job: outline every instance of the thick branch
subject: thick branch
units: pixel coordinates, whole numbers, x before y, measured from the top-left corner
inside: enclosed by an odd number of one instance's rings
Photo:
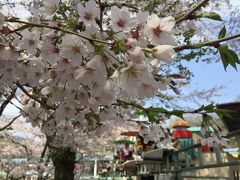
[[[14,117],[12,121],[11,121],[6,125],[4,127],[0,128],[0,131],[2,131],[6,129],[10,126],[11,126],[12,123],[22,115],[17,115],[19,116]]]
[[[190,18],[191,16],[192,15],[207,3],[208,3],[209,0],[204,0],[201,2],[194,8],[184,15],[178,19],[176,20],[176,24],[180,23],[181,22]]]
[[[11,19],[4,20],[7,22],[11,22],[20,23],[32,26],[33,27],[45,28],[52,29],[59,31],[66,32],[64,33],[72,34],[87,40],[92,41],[93,41],[105,44],[113,44],[113,42],[110,42],[106,41],[93,38],[81,35],[81,34],[71,31],[61,28],[57,26],[52,26],[44,24],[40,24],[24,21],[23,21],[16,19],[11,18]]]
[[[28,93],[28,92],[23,86],[18,83],[15,84],[25,93],[23,94],[25,94],[32,99],[38,102],[39,103],[44,107],[48,108],[52,110],[56,110],[56,107],[53,107],[45,103],[34,96]]]
[[[187,49],[197,49],[205,46],[209,46],[218,47],[221,42],[224,42],[229,40],[238,38],[240,37],[240,33],[232,36],[231,36],[215,40],[206,42],[198,43],[192,45],[188,45],[178,46],[173,49],[177,52]]]
[[[14,88],[11,93],[7,98],[1,105],[0,110],[0,116],[1,116],[5,108],[10,102],[12,99],[13,98],[14,98],[16,91],[17,88]]]

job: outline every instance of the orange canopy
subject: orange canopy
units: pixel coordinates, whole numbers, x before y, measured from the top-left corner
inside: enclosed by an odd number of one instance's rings
[[[173,128],[178,127],[189,127],[192,125],[188,122],[183,120],[178,120],[173,123]]]
[[[128,136],[137,136],[138,135],[138,131],[125,131],[127,132],[122,132],[121,135]]]

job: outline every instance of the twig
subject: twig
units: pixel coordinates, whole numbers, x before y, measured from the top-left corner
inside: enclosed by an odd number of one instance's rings
[[[47,139],[43,150],[41,154],[40,161],[41,162],[43,162],[43,159],[47,150],[48,146],[48,142]]]
[[[181,22],[190,18],[191,16],[192,15],[197,11],[209,1],[210,0],[204,0],[201,2],[194,8],[184,15],[178,19],[176,20],[176,24],[180,23]]]
[[[45,103],[34,96],[28,93],[28,91],[21,85],[17,82],[16,84],[24,93],[25,94],[32,99],[36,101],[42,105],[43,106],[48,108],[52,110],[56,110],[56,107],[53,107]]]
[[[101,4],[101,0],[98,0],[98,2],[100,10],[100,14],[99,25],[101,32],[103,31],[103,25],[102,27],[103,21],[103,15],[104,7],[102,3]]]
[[[13,138],[9,136],[9,138],[12,142],[13,143],[22,147],[23,147],[26,152],[27,157],[28,161],[30,158],[29,157],[32,153],[31,152],[26,145],[23,144],[14,140]]]
[[[87,40],[92,41],[98,42],[100,43],[112,45],[113,43],[114,42],[110,42],[102,40],[89,37],[81,35],[81,34],[71,31],[55,26],[52,26],[44,24],[40,24],[24,21],[23,21],[16,19],[10,18],[12,19],[8,19],[4,20],[7,22],[11,22],[20,23],[32,26],[33,27],[45,28],[52,29],[59,31],[65,32],[66,33],[75,35]]]
[[[188,114],[188,113],[191,114],[206,114],[206,112],[201,108],[194,110],[190,111],[180,110],[176,110],[176,109],[171,111],[161,108],[155,108],[153,107],[145,108],[141,105],[134,102],[129,102],[122,100],[118,99],[117,102],[118,104],[115,105],[124,106],[122,107],[127,106],[131,106],[138,109],[143,111],[147,113],[152,112],[158,113],[173,114],[173,115],[177,113]],[[208,113],[215,112],[214,109],[211,112],[209,109]]]
[[[2,131],[6,129],[10,126],[11,126],[12,123],[22,115],[17,115],[19,116],[14,117],[12,121],[11,121],[6,125],[4,127],[0,128],[0,131]]]
[[[240,33],[232,36],[231,36],[223,38],[216,40],[206,42],[198,43],[191,45],[189,45],[177,46],[173,49],[177,52],[187,49],[195,49],[200,48],[205,46],[209,46],[218,47],[221,42],[224,42],[229,40],[238,38],[240,37]]]
[[[1,116],[5,108],[10,102],[12,99],[13,98],[14,98],[16,91],[17,88],[14,88],[11,93],[7,98],[1,105],[0,110],[0,116]]]

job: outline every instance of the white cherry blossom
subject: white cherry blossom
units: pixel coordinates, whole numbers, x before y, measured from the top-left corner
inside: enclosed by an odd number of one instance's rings
[[[58,0],[43,0],[43,5],[40,9],[41,14],[45,16],[46,19],[50,19],[55,12],[57,11],[60,1]]]
[[[19,41],[19,48],[24,49],[30,54],[34,54],[36,52],[37,48],[40,48],[40,44],[41,44],[39,39],[40,37],[40,33],[37,31],[32,31],[24,30],[22,33],[22,40]]]
[[[85,8],[81,3],[78,3],[77,8],[78,13],[80,16],[80,21],[82,21],[86,24],[84,25],[92,25],[97,26],[95,19],[96,18],[98,18],[100,14],[100,10],[97,6],[96,8],[96,4],[95,0],[90,0],[85,4]]]
[[[140,63],[144,63],[145,61],[145,56],[143,52],[141,47],[137,46],[132,48],[128,51],[129,57],[129,59],[132,60],[130,61],[138,64]]]
[[[155,45],[160,45],[158,44],[165,45],[175,45],[176,43],[174,35],[172,31],[173,28],[175,24],[175,21],[173,17],[169,16],[162,19],[158,19],[160,18],[155,14],[152,14],[152,15],[148,17],[147,24],[145,30],[146,36],[149,38],[150,42],[154,44]]]
[[[62,39],[62,41],[60,53],[62,57],[69,59],[74,66],[80,66],[81,62],[82,62],[82,58],[88,54],[88,52],[87,48],[83,42],[82,39],[73,35],[70,35],[66,34]]]
[[[111,9],[111,21],[112,29],[117,32],[120,31],[127,31],[129,30],[133,27],[136,22],[135,20],[130,17],[130,14],[127,8],[126,7],[122,7],[120,10],[118,7],[114,6]]]
[[[153,51],[153,56],[158,59],[164,62],[169,64],[174,61],[174,59],[176,55],[174,48],[174,46],[168,45],[159,45],[157,46],[152,49]]]

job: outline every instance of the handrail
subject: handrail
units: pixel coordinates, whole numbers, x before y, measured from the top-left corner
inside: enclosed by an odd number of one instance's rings
[[[194,170],[200,169],[213,168],[219,167],[230,166],[240,165],[240,161],[238,159],[237,161],[227,162],[226,162],[219,164],[215,165],[217,164],[209,164],[202,166],[197,166],[185,168],[178,169],[180,170],[172,171],[173,172],[180,172]]]
[[[198,144],[195,144],[191,146],[184,148],[178,150],[173,152],[172,154],[176,154],[187,151],[193,148],[200,147],[201,147],[201,143],[196,143]]]

